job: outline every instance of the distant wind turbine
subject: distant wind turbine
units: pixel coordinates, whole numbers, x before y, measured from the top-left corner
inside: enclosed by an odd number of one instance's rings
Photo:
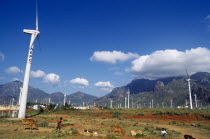
[[[49,105],[51,102],[51,98],[49,98]]]
[[[195,93],[194,97],[195,95],[195,101],[196,109],[198,107],[197,104],[197,97]]]
[[[190,81],[191,80],[189,75],[187,71],[187,69],[185,69],[187,74],[188,79],[186,80],[188,81],[189,93],[190,105],[190,109],[193,109],[192,102],[191,90]]]
[[[111,98],[110,100],[110,108],[112,108],[112,102],[113,102]]]
[[[35,40],[37,37],[39,41],[39,37],[38,36],[40,32],[38,30],[38,5],[37,0],[36,1],[36,30],[32,30],[24,29],[23,32],[27,34],[30,34],[31,36],[31,38],[29,48],[28,56],[26,64],[25,75],[24,77],[23,88],[21,99],[20,107],[19,111],[18,118],[25,118],[26,107],[28,91],[28,86],[30,75],[30,70],[32,61],[33,49]]]
[[[128,95],[128,107],[127,105],[128,109],[130,105],[129,105],[130,93],[130,91],[129,88],[127,93]]]
[[[125,97],[125,108],[127,108],[126,104],[127,102],[127,97]]]
[[[64,94],[64,105],[65,107],[66,99],[66,94]]]

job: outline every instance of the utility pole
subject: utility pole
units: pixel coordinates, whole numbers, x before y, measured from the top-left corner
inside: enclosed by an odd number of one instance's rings
[[[153,98],[152,100],[152,109],[153,107]]]

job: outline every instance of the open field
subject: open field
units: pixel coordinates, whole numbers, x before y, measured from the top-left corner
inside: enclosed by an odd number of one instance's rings
[[[76,110],[44,111],[43,113],[36,115],[38,111],[27,110],[27,116],[35,115],[36,116],[31,117],[39,124],[39,130],[33,130],[27,129],[25,130],[20,126],[22,121],[14,119],[0,118],[0,138],[3,139],[20,139],[27,138],[36,139],[59,138],[70,138],[74,139],[87,138],[105,138],[114,139],[115,137],[124,139],[135,138],[131,136],[130,131],[134,129],[142,130],[143,134],[136,137],[149,139],[156,138],[161,138],[160,134],[161,128],[166,128],[167,133],[167,138],[181,139],[186,134],[191,135],[197,139],[205,139],[209,138],[210,134],[210,110],[200,110],[178,109],[105,109],[101,110]],[[125,131],[125,135],[109,132],[112,126],[120,126]],[[63,117],[62,127],[61,131],[55,131],[57,121],[59,117]],[[97,132],[97,134],[83,132],[86,130]]]

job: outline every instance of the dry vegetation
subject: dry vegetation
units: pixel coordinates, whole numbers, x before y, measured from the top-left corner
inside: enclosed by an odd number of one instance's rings
[[[127,139],[132,138],[161,138],[160,135],[161,128],[166,128],[168,133],[167,138],[183,138],[184,135],[187,134],[191,135],[197,139],[205,139],[209,138],[210,134],[210,110],[199,110],[179,109],[106,109],[102,110],[59,110],[45,111],[37,116],[38,111],[28,110],[27,112],[27,116],[36,115],[32,117],[39,125],[39,130],[22,129],[20,120],[9,120],[5,118],[0,118],[0,139],[8,139],[12,138],[17,139],[31,138],[36,139],[61,138],[75,139],[84,138],[107,138],[111,139],[118,138]],[[111,126],[120,126],[125,131],[124,135],[119,134],[110,132]],[[58,117],[63,117],[62,128],[61,132],[55,130],[57,120],[60,118]],[[141,135],[137,134],[136,137],[131,137],[130,131],[135,129],[140,130],[144,133]],[[91,132],[97,132],[97,134],[83,132],[87,130]]]

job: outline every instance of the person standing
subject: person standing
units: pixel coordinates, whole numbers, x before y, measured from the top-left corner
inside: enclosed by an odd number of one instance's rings
[[[57,126],[57,128],[55,129],[60,130],[61,128],[61,123],[63,118],[61,116],[59,121],[58,119]]]
[[[165,128],[162,128],[161,135],[164,139],[165,138],[167,133]]]

